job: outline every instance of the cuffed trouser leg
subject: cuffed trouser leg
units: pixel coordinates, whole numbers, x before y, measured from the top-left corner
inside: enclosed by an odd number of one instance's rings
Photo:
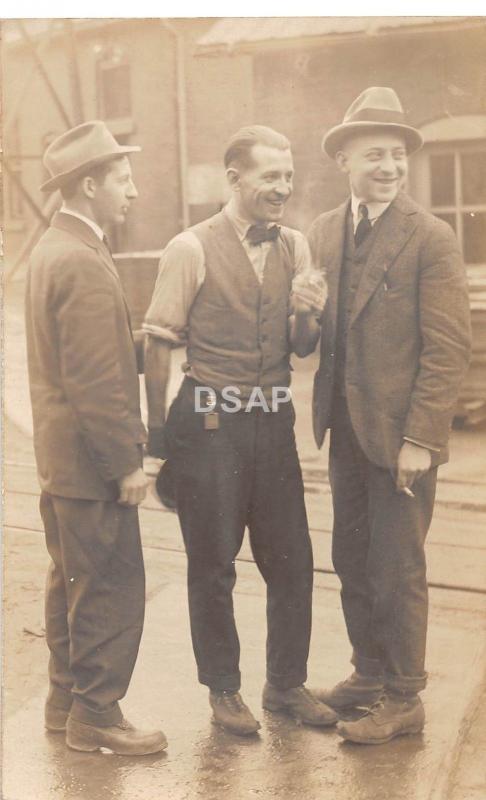
[[[188,585],[192,640],[200,681],[214,689],[238,690],[240,685],[239,646],[233,611],[232,592],[236,576],[234,562],[241,546],[245,525],[251,528],[251,542],[257,562],[268,586],[268,674],[271,682],[284,688],[298,685],[305,680],[310,628],[312,576],[312,558],[304,506],[302,481],[293,438],[293,411],[290,405],[277,413],[254,409],[250,412],[220,413],[219,429],[205,431],[203,414],[194,412],[193,386],[186,381],[172,409],[168,421],[176,483],[177,507],[188,558]]]
[[[313,560],[304,499],[304,490],[293,430],[294,419],[292,406],[288,405],[276,414],[258,414],[256,436],[257,458],[249,520],[250,542],[256,563],[267,584],[267,680],[275,687],[284,690],[298,686],[306,681],[311,625],[313,574]]]
[[[413,485],[414,499],[396,491],[394,476],[390,472],[371,463],[362,452],[351,425],[347,411],[344,405],[337,413],[331,436],[330,475],[335,515],[333,535],[333,561],[342,584],[342,602],[348,633],[354,650],[353,661],[359,673],[374,675],[376,666],[380,663],[386,687],[395,692],[414,693],[424,688],[427,676],[424,669],[428,603],[424,546],[434,504],[437,469],[432,469]]]
[[[112,502],[108,502],[62,498],[43,493],[41,497],[41,512],[45,526],[47,546],[53,562],[49,572],[46,599],[46,636],[51,655],[49,669],[51,685],[66,695],[70,691],[73,699],[71,713],[74,718],[95,725],[111,725],[122,720],[118,702],[126,693],[137,655],[143,624],[145,593],[144,571],[137,510]]]
[[[426,575],[425,540],[432,517],[438,469],[431,469],[413,485],[414,499],[396,491],[394,477],[388,472],[372,465],[370,469],[370,527],[373,532],[368,557],[368,575],[375,601],[373,611],[373,627],[384,654],[385,686],[392,692],[414,694],[425,688],[427,677],[424,667],[425,660],[428,608],[428,591]]]

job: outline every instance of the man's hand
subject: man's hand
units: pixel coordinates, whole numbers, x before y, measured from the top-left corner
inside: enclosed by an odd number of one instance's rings
[[[323,275],[318,271],[313,269],[304,271],[294,279],[292,287],[292,309],[295,314],[308,314],[312,313],[319,316],[322,312],[327,298],[326,284]]]
[[[145,497],[149,482],[141,467],[118,481],[120,492],[118,500],[120,504],[132,506],[140,504]]]
[[[406,441],[402,446],[399,454],[397,468],[397,479],[396,484],[398,492],[403,492],[407,489],[410,490],[415,480],[424,475],[431,468],[431,454],[429,450],[425,448]]]

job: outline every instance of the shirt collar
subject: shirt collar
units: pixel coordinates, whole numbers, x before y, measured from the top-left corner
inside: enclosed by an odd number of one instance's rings
[[[244,218],[238,213],[234,199],[232,196],[224,208],[224,211],[235,229],[239,239],[242,243],[247,235],[249,228],[256,223],[255,223]],[[270,223],[264,222],[266,223],[260,223],[268,227]]]
[[[79,219],[90,227],[102,242],[104,238],[104,232],[95,221],[74,210],[70,209],[63,205],[60,210],[61,213],[67,214],[75,217]]]
[[[359,206],[362,202],[367,206],[368,212],[368,217],[371,223],[373,222],[384,213],[389,206],[391,202],[366,202],[352,194],[351,197],[351,208],[354,222],[357,224],[360,218],[359,211]]]

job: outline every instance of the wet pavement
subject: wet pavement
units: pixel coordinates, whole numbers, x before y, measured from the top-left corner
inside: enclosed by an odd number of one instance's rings
[[[465,600],[454,591],[432,590],[428,656],[430,686],[424,694],[427,722],[423,735],[404,737],[377,748],[343,743],[333,729],[316,729],[297,725],[285,716],[262,711],[259,698],[264,680],[265,602],[262,581],[253,564],[239,563],[235,605],[242,647],[243,696],[263,725],[259,735],[247,738],[236,737],[211,725],[206,689],[197,684],[190,642],[185,585],[185,560],[183,554],[145,546],[148,582],[146,623],[138,662],[123,708],[127,717],[141,727],[162,727],[170,742],[166,754],[128,759],[110,754],[83,754],[67,750],[62,736],[43,731],[43,690],[10,716],[7,704],[4,725],[4,800],[160,800],[242,800],[248,798],[287,800],[303,797],[309,800],[429,800],[453,759],[460,729],[472,698],[481,684],[484,657],[482,636],[478,636],[485,607],[484,598],[473,595]],[[348,653],[336,577],[317,575],[314,599],[314,624],[308,686],[329,686],[349,672]],[[38,535],[14,533],[16,537],[23,536],[27,547],[42,547]]]
[[[47,653],[43,641],[34,641],[36,679],[5,694],[3,714],[3,799],[10,800],[252,800],[446,800],[468,727],[484,685],[486,588],[486,515],[482,507],[480,454],[485,437],[462,432],[452,439],[457,455],[443,481],[428,543],[429,578],[438,588],[431,588],[427,665],[430,681],[423,697],[428,722],[422,735],[401,738],[376,748],[343,743],[333,729],[314,729],[298,725],[285,716],[262,711],[260,701],[265,675],[265,590],[246,542],[239,557],[235,607],[242,648],[243,697],[263,725],[259,735],[247,739],[234,736],[212,726],[206,688],[198,685],[190,640],[185,581],[185,558],[176,516],[163,511],[150,496],[141,511],[147,578],[146,622],[139,658],[123,708],[127,717],[140,727],[162,727],[169,740],[167,752],[153,756],[125,758],[106,753],[84,754],[67,750],[62,735],[46,733],[42,725]],[[313,632],[308,686],[330,686],[350,673],[349,650],[340,605],[338,580],[332,575],[329,551],[331,516],[329,488],[325,482],[325,453],[318,454],[312,444],[308,414],[312,368],[299,364],[294,392],[298,409],[297,434],[307,480],[307,502],[318,571],[315,577]],[[47,561],[39,517],[36,479],[30,440],[20,446],[18,437],[7,454],[5,539],[7,599],[13,576],[24,569],[35,588],[25,614],[39,626],[42,610],[42,581]],[[11,337],[6,397],[9,413],[27,434],[29,430],[28,399],[21,353],[21,331]],[[453,800],[481,800],[481,779],[476,780],[474,794],[457,790]],[[7,658],[4,665],[6,679],[15,672],[16,661]],[[26,565],[35,565],[35,574],[29,577]],[[24,600],[15,583],[19,605]],[[179,377],[174,369],[173,390]]]

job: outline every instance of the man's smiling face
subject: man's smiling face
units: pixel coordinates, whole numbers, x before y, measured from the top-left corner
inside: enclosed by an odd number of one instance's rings
[[[250,155],[251,160],[249,164],[231,172],[238,173],[238,178],[232,182],[233,188],[237,193],[239,210],[244,217],[253,222],[276,222],[282,217],[285,204],[292,193],[293,163],[290,149],[283,150],[257,143],[252,149]]]
[[[350,183],[353,194],[360,200],[364,202],[391,202],[405,183],[408,173],[408,163],[405,143],[399,134],[378,131],[356,135],[346,142],[336,156],[338,167],[349,176]]]

